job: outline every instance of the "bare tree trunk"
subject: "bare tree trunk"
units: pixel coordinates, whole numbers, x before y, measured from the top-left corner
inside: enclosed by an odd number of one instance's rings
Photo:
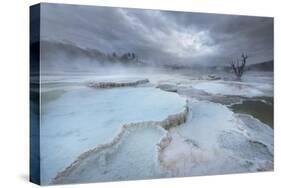
[[[235,63],[235,61],[232,61],[231,63],[231,67],[233,71],[237,78],[237,79],[241,80],[241,78],[244,72],[247,58],[249,57],[243,53],[242,53],[240,61],[238,58]]]

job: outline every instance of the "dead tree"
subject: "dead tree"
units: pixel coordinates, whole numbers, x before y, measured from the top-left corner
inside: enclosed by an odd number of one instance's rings
[[[241,59],[237,59],[236,62],[234,61],[231,62],[231,67],[234,73],[238,79],[242,79],[241,78],[244,72],[247,58],[249,57],[243,53],[242,52]]]

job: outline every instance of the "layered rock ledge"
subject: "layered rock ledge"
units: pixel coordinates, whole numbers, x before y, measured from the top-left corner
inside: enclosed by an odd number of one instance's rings
[[[60,171],[54,179],[53,178],[52,184],[61,184],[74,181],[70,178],[77,177],[80,171],[83,171],[82,163],[87,162],[88,158],[92,157],[95,155],[106,155],[114,152],[110,150],[116,150],[122,141],[122,138],[131,130],[129,129],[138,128],[153,127],[157,127],[161,129],[165,132],[164,136],[162,138],[156,146],[157,148],[157,156],[161,156],[159,154],[163,149],[167,147],[172,140],[167,130],[173,127],[178,126],[186,122],[187,117],[188,113],[188,109],[187,105],[182,112],[176,114],[170,115],[162,121],[147,121],[135,123],[124,124],[118,134],[114,138],[113,140],[107,143],[98,145],[98,146],[81,154],[77,159],[61,172]]]
[[[180,124],[185,121],[185,113],[186,99],[175,93],[166,92],[156,88],[150,87],[128,87],[109,89],[104,90],[100,89],[92,89],[88,87],[84,87],[64,93],[60,98],[45,105],[43,109],[44,113],[42,120],[41,136],[42,154],[41,167],[42,165],[42,184],[50,184],[57,175],[64,170],[83,153],[95,148],[112,148],[107,143],[111,142],[121,130],[123,126],[135,127],[139,124],[142,126],[146,125],[156,127],[165,131],[171,127]],[[156,139],[152,135],[149,139]],[[152,145],[157,145],[154,141]],[[102,149],[94,149],[99,151]]]
[[[90,87],[99,88],[106,88],[123,87],[128,87],[137,86],[141,84],[145,84],[150,82],[149,81],[148,79],[139,79],[141,80],[131,81],[123,81],[115,82],[109,81],[93,82],[86,84]]]

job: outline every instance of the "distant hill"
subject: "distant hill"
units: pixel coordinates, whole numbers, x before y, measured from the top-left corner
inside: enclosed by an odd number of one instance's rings
[[[221,71],[228,71],[226,72],[232,71],[232,69],[230,65],[228,66],[204,66],[196,65],[192,66],[184,65],[164,65],[164,67],[176,70],[185,69],[185,68],[191,70],[204,70]],[[273,71],[274,67],[274,62],[273,60],[269,60],[269,61],[258,63],[248,65],[247,63],[245,69],[249,71],[253,70],[258,71]]]
[[[42,62],[40,63],[44,70],[54,69],[57,70],[69,70],[67,69],[75,70],[84,69],[93,66],[118,64],[123,65],[121,64],[126,64],[126,65],[139,63],[137,55],[133,52],[115,53],[117,52],[107,53],[103,52],[97,49],[82,48],[74,44],[50,41],[44,41],[44,40],[40,42],[41,58]],[[32,47],[38,45],[34,43],[30,46]]]
[[[274,61],[272,60],[267,61],[253,64],[246,64],[245,70],[249,71],[253,70],[254,71],[273,71],[274,67]],[[223,70],[228,72],[233,70],[232,69],[231,66],[213,66],[209,67],[210,69],[215,70]]]
[[[253,64],[247,66],[247,70],[251,70],[266,71],[273,71],[274,69],[274,61],[272,60],[264,62],[261,63]]]
[[[58,42],[45,41],[41,41],[40,44],[41,48],[41,52],[45,52],[40,55],[43,55],[43,59],[46,58],[58,55],[66,55],[69,59],[76,58],[80,58],[82,57],[96,60],[100,62],[114,62],[118,61],[124,63],[129,63],[136,62],[138,58],[136,54],[133,52],[126,52],[121,54],[117,54],[116,52],[111,53],[113,54],[106,53],[96,49],[82,48],[73,44],[62,43]]]

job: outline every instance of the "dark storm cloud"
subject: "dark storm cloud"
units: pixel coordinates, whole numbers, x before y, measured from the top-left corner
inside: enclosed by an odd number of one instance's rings
[[[167,11],[129,9],[67,5],[43,4],[42,9],[42,24],[41,35],[44,40],[56,41],[72,43],[84,48],[95,48],[107,53],[120,52],[118,53],[132,51],[138,54],[143,60],[158,64],[192,64],[211,65],[227,63],[233,58],[239,56],[241,52],[248,52],[251,62],[258,62],[273,59],[273,18],[242,16],[237,16],[210,14],[190,13]]]

